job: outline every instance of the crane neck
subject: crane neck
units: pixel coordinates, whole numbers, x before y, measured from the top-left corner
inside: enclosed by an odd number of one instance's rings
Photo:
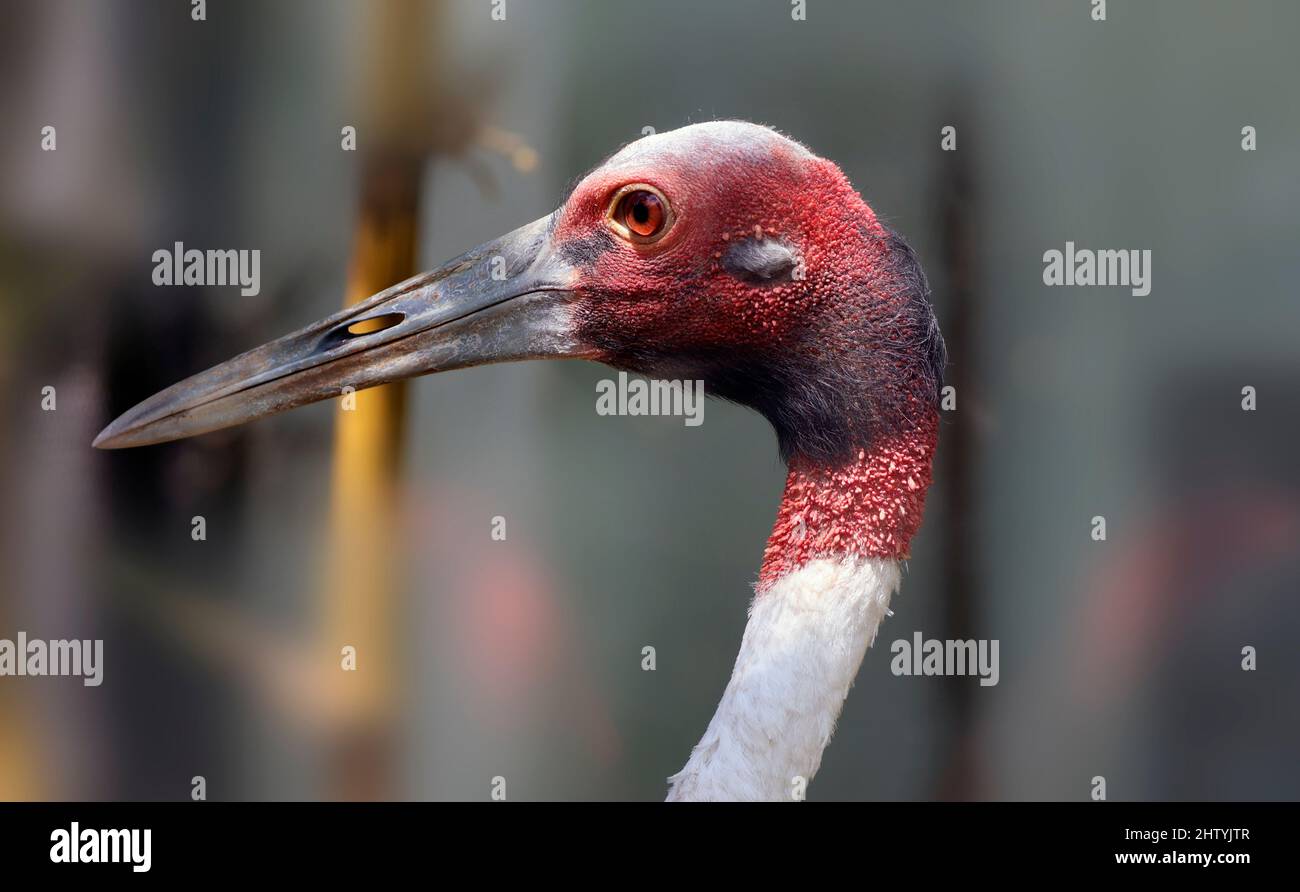
[[[899,561],[886,558],[818,558],[777,580],[754,599],[732,675],[711,722],[682,771],[670,779],[669,801],[784,801],[802,799],[835,728],[843,703],[901,579]]]
[[[924,422],[878,441],[849,460],[831,467],[796,458],[791,462],[783,501],[766,551],[749,618],[732,675],[706,733],[681,771],[671,779],[670,800],[798,800],[818,769],[851,684],[901,581],[901,559],[907,557],[911,538],[920,524],[937,436],[937,414]]]
[[[906,559],[910,553],[910,542],[921,523],[938,435],[937,413],[929,413],[922,421],[878,439],[870,446],[861,448],[847,461],[836,464],[816,462],[797,455],[790,460],[784,495],[765,551],[757,589],[760,596],[782,578],[819,557]]]

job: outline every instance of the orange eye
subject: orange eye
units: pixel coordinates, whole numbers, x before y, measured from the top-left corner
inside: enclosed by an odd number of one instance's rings
[[[665,233],[671,222],[671,212],[662,194],[650,187],[638,186],[625,187],[616,197],[611,208],[610,219],[616,230],[627,239],[636,243],[647,243],[655,241]]]

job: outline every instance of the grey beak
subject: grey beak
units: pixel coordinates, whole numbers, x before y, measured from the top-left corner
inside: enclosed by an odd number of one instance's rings
[[[160,443],[232,426],[330,397],[410,377],[495,362],[554,357],[582,357],[588,353],[572,335],[570,300],[575,271],[551,248],[549,216],[462,255],[436,270],[418,275],[345,310],[189,378],[141,402],[106,427],[93,442],[94,447],[108,449]]]

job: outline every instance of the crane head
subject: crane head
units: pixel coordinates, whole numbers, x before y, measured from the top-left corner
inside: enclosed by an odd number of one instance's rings
[[[584,358],[660,378],[701,379],[712,394],[754,407],[773,422],[784,453],[830,460],[846,454],[880,430],[914,423],[932,414],[944,357],[923,274],[907,244],[880,223],[837,166],[767,127],[739,122],[710,122],[643,138],[623,148],[578,182],[556,212],[322,320],[174,385],[125,412],[98,436],[95,447],[114,448],[162,442],[227,427],[317,400],[408,377],[493,362],[543,358]]]

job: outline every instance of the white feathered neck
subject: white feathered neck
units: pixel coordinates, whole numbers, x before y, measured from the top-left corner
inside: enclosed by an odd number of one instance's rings
[[[810,781],[820,765],[822,753],[830,739],[847,693],[900,581],[899,562],[892,558],[817,559],[782,577],[754,599],[733,673],[710,725],[681,772],[671,778],[670,800],[791,800]]]
[[[828,467],[796,457],[791,463],[781,506],[765,551],[757,589],[733,673],[709,728],[681,772],[671,778],[670,800],[771,800],[792,798],[815,774],[853,680],[900,583],[900,564],[921,521],[937,435],[937,419],[932,416],[916,427],[881,439],[846,463]]]

